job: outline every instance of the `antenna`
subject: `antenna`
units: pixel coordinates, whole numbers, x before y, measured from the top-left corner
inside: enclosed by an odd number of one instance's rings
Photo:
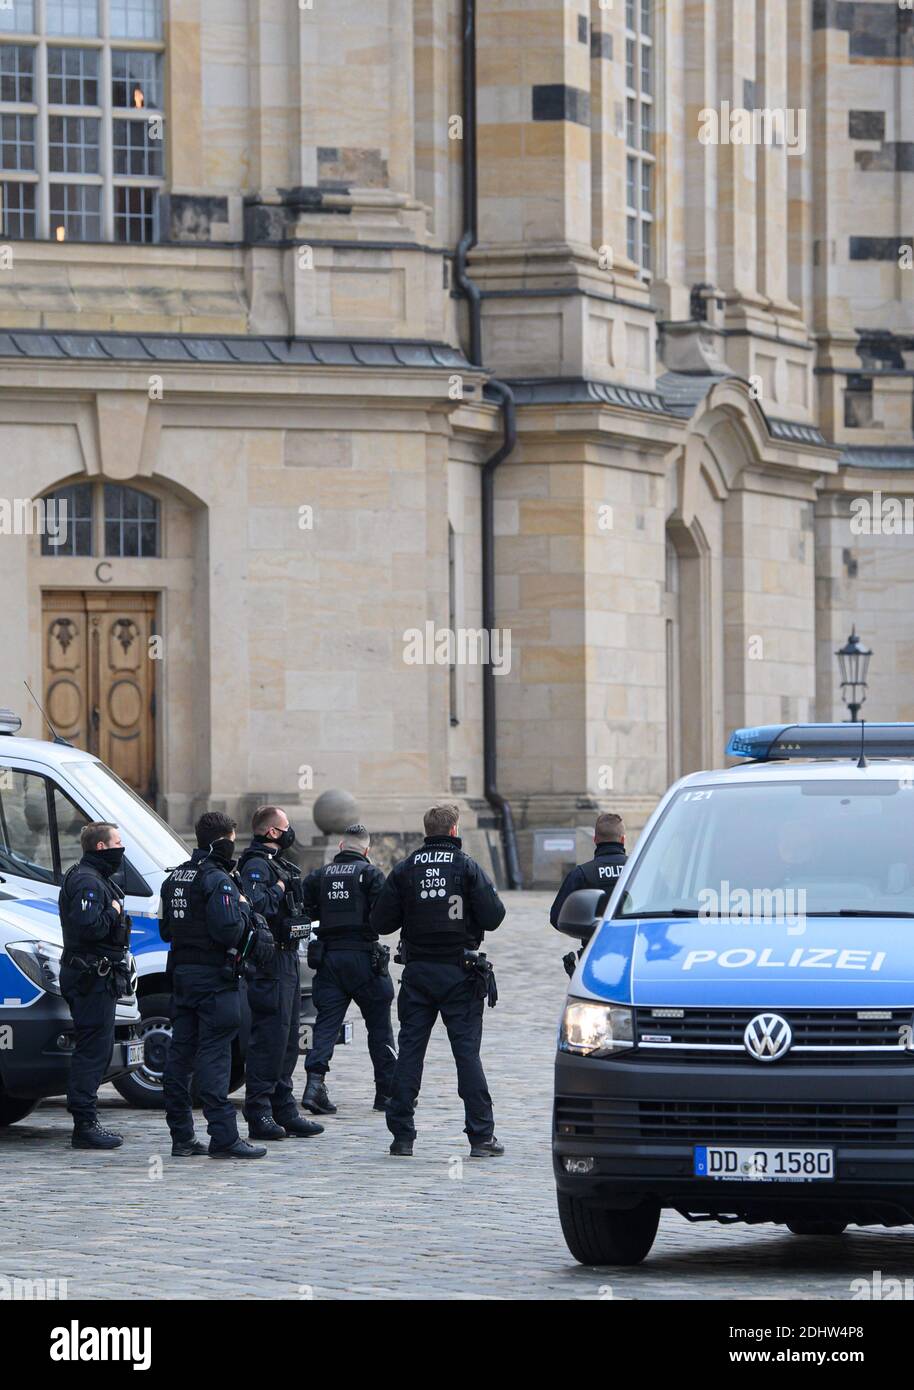
[[[857,764],[857,768],[868,768],[868,763],[865,756],[864,748],[865,738],[864,740],[865,720],[861,719],[861,729],[860,752]]]
[[[50,720],[48,716],[26,680],[24,684],[30,696],[36,705],[52,734],[54,743],[68,747],[74,746],[70,742],[59,735]]]

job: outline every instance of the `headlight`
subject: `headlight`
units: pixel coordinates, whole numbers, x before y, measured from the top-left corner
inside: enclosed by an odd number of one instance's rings
[[[633,1047],[633,1012],[630,1007],[579,1000],[570,1000],[566,1006],[562,1020],[559,1042],[560,1050],[582,1055],[607,1056]]]
[[[54,943],[42,941],[26,941],[5,945],[6,952],[18,967],[37,987],[46,992],[57,995],[61,994],[59,978],[62,948]]]

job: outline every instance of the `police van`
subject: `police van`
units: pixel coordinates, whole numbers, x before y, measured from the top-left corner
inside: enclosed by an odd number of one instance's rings
[[[117,823],[127,852],[117,879],[126,894],[125,908],[132,918],[131,949],[137,962],[142,1064],[116,1077],[113,1082],[125,1099],[143,1108],[163,1105],[161,1082],[171,1031],[165,970],[168,948],[159,935],[160,888],[169,871],[189,858],[190,850],[171,828],[101,760],[59,739],[51,742],[18,737],[21,721],[10,709],[0,710],[0,907],[13,902],[45,917],[49,942],[59,940],[57,897],[64,872],[81,857],[80,830],[91,820]],[[231,1090],[242,1084],[249,1017],[244,1008],[242,1031],[234,1049]],[[310,974],[302,956],[303,998],[302,1051],[309,1043],[311,1022]]]
[[[73,1049],[73,1026],[68,1008],[60,993],[59,974],[63,943],[57,916],[28,906],[2,891],[0,895],[0,1128],[23,1120],[43,1098],[65,1093]],[[104,1080],[117,1083],[141,1065],[144,1048],[139,1036],[140,1014],[134,994],[117,1002],[114,1049]]]
[[[914,724],[812,724],[738,730],[726,750],[740,765],[684,777],[667,792],[645,828],[611,896],[582,889],[565,900],[558,928],[588,942],[571,982],[560,1027],[555,1072],[553,1152],[561,1226],[571,1254],[583,1264],[636,1264],[649,1254],[662,1210],[674,1210],[691,1221],[778,1223],[797,1235],[840,1235],[848,1225],[896,1226],[914,1223]]]

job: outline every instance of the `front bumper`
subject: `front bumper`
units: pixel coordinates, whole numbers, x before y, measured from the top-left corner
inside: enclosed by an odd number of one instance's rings
[[[556,1059],[552,1157],[558,1190],[605,1207],[629,1208],[646,1199],[695,1216],[734,1216],[744,1220],[785,1220],[802,1208],[803,1217],[841,1215],[858,1224],[900,1224],[914,1221],[914,1067],[866,1065],[849,1068],[701,1065],[636,1060],[634,1053],[611,1061],[559,1053]],[[810,1183],[730,1182],[693,1176],[694,1147],[707,1144],[833,1148],[836,1179]],[[592,1158],[592,1170],[585,1174],[568,1173],[564,1158]]]
[[[19,1098],[40,1098],[66,1094],[73,1046],[73,1023],[65,1001],[58,996],[45,995],[28,1008],[17,1012],[11,1023],[12,1046],[0,1052],[0,1085],[7,1095]],[[107,1081],[135,1069],[140,1064],[128,1062],[128,1048],[139,1036],[136,1023],[118,1018],[115,1028],[115,1040],[111,1061],[103,1079]]]

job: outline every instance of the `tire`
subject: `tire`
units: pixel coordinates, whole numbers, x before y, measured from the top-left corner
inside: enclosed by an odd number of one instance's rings
[[[38,1099],[26,1099],[6,1096],[0,1093],[0,1127],[8,1126],[16,1123],[27,1117],[36,1107],[38,1103]]]
[[[826,1220],[793,1220],[786,1223],[787,1229],[792,1233],[799,1236],[837,1236],[843,1234],[846,1229],[846,1223],[839,1220],[830,1221]]]
[[[659,1224],[660,1210],[658,1203],[646,1202],[631,1210],[618,1211],[591,1205],[571,1196],[558,1192],[559,1218],[566,1243],[570,1252],[581,1264],[630,1266],[641,1263],[652,1248]]]
[[[170,997],[166,992],[140,996],[138,1003],[141,1015],[140,1036],[145,1045],[144,1064],[140,1069],[117,1078],[112,1084],[129,1104],[142,1109],[164,1109],[164,1097],[162,1089],[162,1076],[171,1034]],[[235,1043],[233,1047],[232,1065],[229,1087],[230,1092],[235,1091],[244,1081],[244,1062]]]

